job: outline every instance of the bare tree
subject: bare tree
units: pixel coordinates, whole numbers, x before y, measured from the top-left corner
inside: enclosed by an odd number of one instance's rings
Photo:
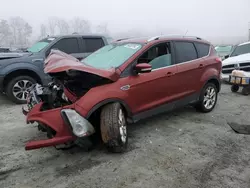
[[[71,25],[73,29],[73,32],[80,33],[89,33],[91,32],[91,28],[90,23],[86,20],[82,19],[78,17],[76,17],[71,21]]]
[[[62,19],[58,19],[57,22],[57,26],[59,29],[60,34],[63,34],[61,35],[65,34],[69,34],[69,30],[70,28],[67,22],[66,21]]]
[[[45,25],[43,23],[40,27],[40,38],[43,38],[47,36],[47,30]]]
[[[24,29],[23,33],[24,35],[23,36],[25,41],[25,45],[29,44],[28,43],[28,39],[31,37],[32,33],[32,27],[26,22],[24,26]]]
[[[107,23],[103,23],[101,24],[96,27],[96,31],[97,33],[108,34],[109,33],[108,30],[108,24]]]
[[[56,17],[50,17],[48,22],[48,26],[49,34],[51,35],[55,35],[56,28],[57,26],[58,18]]]
[[[28,42],[28,38],[31,36],[32,32],[32,28],[25,20],[20,17],[14,17],[10,18],[10,26],[12,34],[13,42],[16,45],[27,45]]]
[[[0,23],[0,40],[2,44],[3,46],[3,44],[6,45],[10,45],[10,43],[11,31],[7,20],[1,20]]]

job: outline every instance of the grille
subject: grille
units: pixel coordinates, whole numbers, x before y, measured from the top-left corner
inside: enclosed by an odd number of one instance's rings
[[[242,70],[248,72],[250,72],[250,62],[244,62],[246,63],[242,63],[238,64],[238,68],[237,65],[237,64],[228,65],[222,66],[222,73],[225,74],[231,74],[233,70],[238,69],[238,70]]]

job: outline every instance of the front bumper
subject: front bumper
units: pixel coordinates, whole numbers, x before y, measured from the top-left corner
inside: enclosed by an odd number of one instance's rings
[[[73,105],[65,106],[62,108],[58,108],[45,111],[40,111],[41,107],[42,107],[43,103],[40,103],[36,105],[28,112],[24,110],[23,111],[24,115],[26,115],[26,119],[27,123],[39,122],[49,127],[55,131],[56,132],[53,138],[51,138],[43,140],[35,140],[27,142],[25,146],[25,150],[29,150],[36,149],[44,147],[55,146],[75,141],[79,138],[72,133],[72,129],[64,119],[62,116],[61,111],[63,109],[73,109],[74,107]]]

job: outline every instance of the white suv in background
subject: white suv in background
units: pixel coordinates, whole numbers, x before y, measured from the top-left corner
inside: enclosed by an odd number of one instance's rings
[[[229,76],[232,72],[234,69],[241,70],[248,72],[250,72],[250,42],[246,42],[236,46],[230,55],[225,56],[225,60],[222,61],[222,79],[228,81]]]

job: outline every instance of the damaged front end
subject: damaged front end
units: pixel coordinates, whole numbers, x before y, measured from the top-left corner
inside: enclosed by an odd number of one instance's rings
[[[74,110],[74,105],[70,105],[59,108],[52,109],[43,111],[44,102],[40,102],[40,103],[34,106],[27,114],[27,123],[31,123],[36,122],[39,124],[38,126],[42,127],[42,131],[47,133],[48,139],[44,140],[29,141],[24,148],[27,150],[37,149],[39,148],[53,146],[60,146],[60,148],[70,147],[70,146],[74,145],[75,141],[91,135],[95,133],[95,129],[87,120]]]
[[[83,141],[91,135],[95,133],[95,130],[92,124],[84,117],[80,114],[84,114],[75,109],[75,102],[85,95],[91,88],[110,83],[118,78],[115,72],[109,71],[104,71],[96,70],[91,67],[87,67],[76,59],[62,52],[53,50],[45,62],[45,73],[48,73],[54,80],[47,86],[42,86],[38,84],[31,87],[27,98],[27,109],[23,109],[23,114],[26,115],[26,119],[27,123],[32,123],[37,122],[39,130],[47,133],[47,139],[41,140],[30,141],[26,144],[25,149],[29,150],[52,146],[63,148],[72,146],[73,144],[82,145]]]

